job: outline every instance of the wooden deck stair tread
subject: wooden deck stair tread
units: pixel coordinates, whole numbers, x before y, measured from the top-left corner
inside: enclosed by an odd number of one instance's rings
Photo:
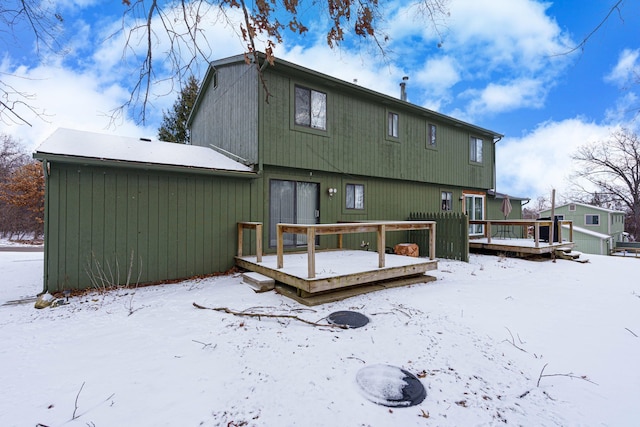
[[[275,279],[271,278],[256,272],[247,272],[242,274],[243,281],[253,287],[256,291],[263,292],[268,291],[274,289],[275,285]]]

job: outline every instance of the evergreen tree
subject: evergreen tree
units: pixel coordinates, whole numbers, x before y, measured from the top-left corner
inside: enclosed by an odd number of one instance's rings
[[[190,133],[187,127],[187,121],[195,102],[199,88],[199,84],[197,80],[194,76],[190,76],[186,84],[181,90],[177,100],[175,102],[172,110],[163,112],[163,121],[158,131],[158,138],[163,141],[187,144],[190,143]]]

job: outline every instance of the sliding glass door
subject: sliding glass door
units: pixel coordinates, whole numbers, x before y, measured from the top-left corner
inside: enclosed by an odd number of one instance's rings
[[[319,184],[317,183],[282,180],[270,180],[270,201],[269,210],[270,214],[269,223],[269,243],[271,247],[275,247],[277,238],[276,224],[281,223],[308,224],[314,224],[319,223]],[[286,233],[283,237],[285,247],[290,247],[307,246],[307,241],[306,235],[298,235]]]

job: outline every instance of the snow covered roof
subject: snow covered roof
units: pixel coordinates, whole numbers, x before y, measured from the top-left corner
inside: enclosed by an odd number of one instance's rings
[[[34,157],[39,158],[49,158],[53,156],[60,156],[72,158],[92,159],[100,161],[124,162],[143,165],[162,165],[183,168],[193,168],[212,171],[226,171],[244,173],[253,173],[251,168],[209,148],[205,147],[156,141],[143,140],[136,138],[111,135],[61,128],[57,130],[37,148]]]
[[[598,238],[602,240],[607,239],[609,239],[611,236],[581,227],[578,227],[574,225],[573,227],[573,231],[579,233],[587,235]],[[569,229],[569,225],[562,225],[563,229]]]
[[[617,210],[609,209],[608,208],[591,205],[586,204],[577,202],[570,202],[572,203],[567,203],[557,206],[556,209],[562,208],[571,205],[575,205],[584,207],[595,210],[606,212],[608,213],[625,214],[625,212]],[[541,212],[550,212],[550,209],[547,209]]]

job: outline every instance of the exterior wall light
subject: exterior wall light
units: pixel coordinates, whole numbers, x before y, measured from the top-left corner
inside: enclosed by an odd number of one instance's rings
[[[328,193],[329,197],[333,197],[336,193],[337,195],[337,188],[328,188]]]

